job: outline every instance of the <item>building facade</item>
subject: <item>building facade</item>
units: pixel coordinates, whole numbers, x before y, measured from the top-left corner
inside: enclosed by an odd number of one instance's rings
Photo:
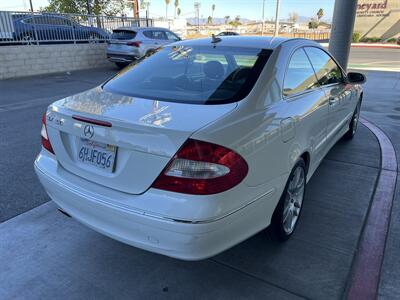
[[[390,38],[400,36],[400,0],[358,0],[356,19],[354,31],[361,33],[361,37],[377,37],[385,40]]]

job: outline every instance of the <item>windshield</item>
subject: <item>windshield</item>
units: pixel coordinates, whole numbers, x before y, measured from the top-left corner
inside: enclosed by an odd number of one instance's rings
[[[107,91],[120,94],[144,98],[176,102],[202,104],[218,104],[239,101],[248,95],[258,78],[271,52],[270,50],[250,48],[214,46],[167,46],[149,57],[140,59],[126,68],[105,84],[103,88]]]

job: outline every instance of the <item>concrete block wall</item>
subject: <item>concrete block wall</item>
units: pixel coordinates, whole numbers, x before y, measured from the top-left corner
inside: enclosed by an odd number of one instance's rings
[[[107,44],[100,43],[98,44],[69,44],[47,45],[32,45],[0,46],[0,80],[3,79],[34,75],[70,71],[74,70],[110,66],[114,65],[106,59],[106,48]]]

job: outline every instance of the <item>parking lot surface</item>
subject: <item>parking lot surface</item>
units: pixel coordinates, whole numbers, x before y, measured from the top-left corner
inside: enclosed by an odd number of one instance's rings
[[[200,298],[293,299],[301,298],[324,299],[338,299],[344,297],[351,273],[351,268],[380,169],[380,148],[375,136],[361,124],[355,139],[349,142],[341,140],[329,153],[307,186],[306,197],[301,219],[294,238],[284,244],[278,244],[270,240],[267,233],[262,232],[218,256],[199,262],[184,262],[137,249],[107,238],[81,225],[72,219],[60,214],[44,192],[34,174],[32,166],[34,158],[40,148],[40,118],[48,104],[60,98],[89,88],[96,85],[116,72],[112,69],[100,69],[70,73],[1,81],[0,128],[3,133],[0,143],[4,153],[0,159],[0,188],[3,192],[0,208],[0,263],[0,294],[5,298],[66,298],[70,299],[93,298],[137,298],[166,299]],[[366,87],[362,115],[380,126],[390,137],[400,158],[399,102],[400,80],[399,73],[370,72]],[[383,298],[392,299],[399,295],[400,275],[395,271],[399,269],[400,203],[398,191],[392,216],[379,294]]]

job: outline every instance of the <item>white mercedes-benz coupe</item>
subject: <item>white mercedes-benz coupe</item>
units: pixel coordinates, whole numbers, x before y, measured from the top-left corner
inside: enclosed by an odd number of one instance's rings
[[[59,100],[50,105],[42,119],[42,149],[34,163],[36,173],[51,199],[66,213],[82,223],[107,236],[142,249],[185,260],[199,260],[218,254],[269,226],[274,237],[281,241],[287,240],[294,232],[301,212],[306,184],[328,151],[341,137],[352,138],[356,132],[362,96],[361,83],[366,81],[365,75],[358,73],[345,73],[332,56],[317,43],[303,39],[231,36],[182,41],[166,46],[150,56],[138,60],[103,84],[88,91]]]

